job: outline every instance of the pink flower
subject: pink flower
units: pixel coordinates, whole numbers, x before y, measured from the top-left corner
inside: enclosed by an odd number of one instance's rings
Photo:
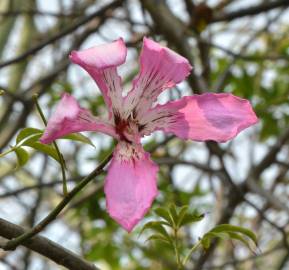
[[[144,38],[142,51],[140,57],[140,72],[133,81],[133,87],[126,97],[123,97],[121,79],[117,73],[117,67],[125,62],[127,51],[123,40],[119,39],[109,44],[98,46],[81,51],[73,51],[70,56],[71,61],[79,65],[87,71],[97,84],[101,91],[109,111],[109,119],[102,120],[93,116],[88,110],[81,108],[72,96],[64,94],[55,112],[49,120],[47,127],[41,139],[41,143],[50,143],[55,140],[70,133],[85,131],[100,131],[117,139],[118,143],[109,166],[104,188],[106,196],[108,213],[129,232],[141,220],[151,206],[154,199],[158,194],[156,182],[158,167],[150,158],[149,154],[144,151],[140,141],[141,137],[148,135],[157,130],[161,130],[167,133],[171,133],[183,139],[189,139],[197,141],[213,140],[219,142],[224,142],[234,138],[240,131],[258,122],[257,118],[248,101],[229,94],[218,94],[208,93],[201,95],[186,96],[179,100],[169,102],[163,105],[154,105],[160,93],[182,81],[189,75],[191,67],[187,59],[149,39]]]

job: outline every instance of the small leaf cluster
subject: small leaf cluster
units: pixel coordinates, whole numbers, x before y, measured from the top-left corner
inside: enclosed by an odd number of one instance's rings
[[[174,250],[176,258],[176,263],[179,269],[184,269],[192,254],[195,251],[200,247],[202,247],[204,251],[208,249],[214,239],[229,240],[236,240],[244,244],[249,249],[254,252],[253,246],[257,247],[257,239],[255,234],[251,230],[238,226],[227,224],[222,224],[218,225],[203,235],[189,250],[182,260],[181,257],[180,250],[184,250],[185,243],[180,241],[180,230],[185,226],[201,221],[205,216],[205,214],[199,214],[196,210],[192,211],[188,206],[177,207],[174,205],[169,206],[171,207],[165,208],[161,207],[154,210],[155,214],[159,217],[159,220],[146,223],[143,227],[140,233],[141,234],[146,230],[150,230],[154,232],[148,237],[147,241],[154,240],[162,241],[170,246]]]
[[[145,224],[142,229],[140,233],[141,235],[145,230],[150,229],[155,232],[155,233],[150,236],[147,240],[160,240],[169,244],[173,243],[173,236],[167,231],[166,227],[171,229],[171,231],[178,231],[184,226],[196,222],[200,221],[204,218],[204,214],[200,214],[196,211],[190,212],[188,206],[185,206],[178,208],[174,205],[171,205],[168,209],[161,207],[154,210],[156,215],[162,219],[158,221],[151,221]]]
[[[17,168],[25,165],[29,160],[29,152],[23,147],[28,147],[45,154],[49,156],[55,160],[60,163],[59,155],[58,155],[57,151],[53,145],[42,144],[39,140],[43,134],[44,130],[33,128],[28,127],[21,130],[18,134],[16,138],[16,144],[6,151],[0,154],[0,158],[12,152],[16,153],[17,161]],[[79,133],[75,133],[66,136],[61,139],[63,139],[82,142],[94,146],[89,138]]]

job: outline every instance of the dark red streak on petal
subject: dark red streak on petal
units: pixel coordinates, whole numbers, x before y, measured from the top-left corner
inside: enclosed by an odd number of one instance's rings
[[[120,139],[121,140],[126,141],[128,143],[133,143],[129,140],[128,140],[124,134],[125,129],[128,127],[128,122],[120,117],[120,114],[116,111],[114,111],[115,130],[118,135],[119,135]]]

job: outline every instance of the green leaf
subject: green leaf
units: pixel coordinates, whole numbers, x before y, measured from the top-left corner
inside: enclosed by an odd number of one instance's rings
[[[217,238],[221,238],[223,240],[228,240],[229,238],[229,237],[228,233],[220,232],[213,232],[211,231],[207,233],[202,237],[205,238],[211,238],[209,239]]]
[[[161,235],[157,234],[153,234],[155,235],[152,235],[145,240],[147,241],[156,240],[160,241],[165,242],[165,243],[170,245],[171,244],[170,241],[169,241]]]
[[[174,204],[171,204],[170,208],[169,206],[169,213],[173,222],[174,225],[176,225],[178,220],[178,215],[176,207]]]
[[[257,239],[254,233],[251,231],[245,228],[228,224],[222,224],[217,226],[205,234],[201,240],[201,243],[206,250],[210,245],[212,239],[215,238],[220,238],[225,240],[230,239],[234,239],[240,241],[252,251],[254,252],[251,247],[250,244],[242,235],[246,236],[250,239],[257,245]]]
[[[171,223],[170,225],[167,221],[160,221],[160,224],[170,227],[171,227]]]
[[[240,233],[247,236],[249,238],[257,245],[257,238],[256,236],[251,230],[241,227],[228,224],[221,224],[212,229],[211,232],[231,232]]]
[[[36,142],[42,135],[44,131],[39,129],[28,127],[30,128],[25,128],[20,131],[16,139],[17,146],[20,142],[21,144],[22,145],[27,145],[31,142]],[[91,145],[95,147],[91,140],[86,136],[82,134],[78,133],[73,133],[58,139],[64,139],[68,140],[77,141]]]
[[[160,207],[154,210],[155,214],[167,221],[170,226],[172,227],[173,225],[173,221],[169,213],[165,208]]]
[[[15,147],[14,151],[17,157],[17,165],[16,169],[17,168],[24,166],[27,163],[29,159],[29,155],[27,151],[24,149],[20,147],[16,148]]]
[[[214,229],[205,234],[201,240],[202,245],[207,249],[209,246],[213,238],[219,238],[223,240],[227,240],[231,239],[233,240],[237,240],[241,242],[249,249],[254,253],[256,253],[255,252],[250,245],[249,241],[246,240],[240,233],[228,231],[217,232],[213,231]]]
[[[58,162],[60,162],[56,149],[51,145],[46,145],[39,142],[29,142],[28,144],[24,144],[36,150],[48,155],[54,159]]]
[[[46,154],[56,160],[56,161],[60,162],[57,152],[53,145],[49,145],[43,144],[38,141],[41,136],[42,136],[43,132],[44,131],[39,129],[33,128],[24,128],[24,129],[20,131],[16,139],[17,146],[21,145],[30,147],[45,154]]]
[[[16,148],[19,148],[19,146],[27,146],[48,155],[57,161],[60,162],[57,152],[53,145],[49,145],[43,144],[38,141],[39,139],[42,135],[44,131],[39,129],[33,128],[23,128],[19,133],[16,139]],[[59,139],[65,139],[77,141],[85,143],[94,146],[90,139],[83,135],[78,133],[74,133]]]
[[[164,227],[163,227],[161,222],[159,221],[153,221],[146,223],[143,227],[139,235],[141,235],[145,230],[150,229],[160,234],[161,235],[170,242],[171,240],[171,238]]]
[[[180,227],[188,224],[201,221],[205,216],[205,214],[200,214],[195,211],[196,212],[190,213],[186,213],[182,219],[179,225]]]
[[[188,210],[188,206],[186,205],[187,206],[183,206],[179,209],[178,214],[177,228],[178,226],[179,228],[182,221],[185,216],[186,215],[187,215]]]
[[[16,143],[18,146],[21,142],[21,145],[23,145],[28,141],[36,141],[40,138],[43,133],[43,130],[32,128],[25,128],[21,130],[17,136],[16,141]]]
[[[212,239],[216,238],[220,238],[224,240],[228,240],[229,238],[229,236],[225,233],[221,233],[213,232],[209,231],[211,232],[206,233],[201,240],[201,244],[203,245],[204,249],[208,249],[210,247]]]
[[[82,134],[78,133],[72,133],[74,134],[70,134],[59,139],[66,139],[70,140],[77,141],[87,144],[91,145],[91,146],[95,147],[95,146],[90,139],[86,136]]]
[[[227,232],[227,233],[231,239],[234,239],[240,241],[249,249],[254,253],[255,253],[255,252],[250,245],[250,243],[243,237],[239,234],[237,233],[231,232]]]
[[[188,206],[184,206],[178,209],[175,205],[171,205],[168,210],[162,207],[160,207],[154,210],[155,214],[162,218],[167,222],[163,223],[163,225],[166,225],[171,227],[174,228],[174,227],[179,228],[184,225],[202,220],[204,218],[204,214],[200,214],[195,211],[193,213],[189,213],[188,210]]]

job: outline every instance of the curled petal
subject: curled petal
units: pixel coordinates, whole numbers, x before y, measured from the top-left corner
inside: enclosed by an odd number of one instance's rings
[[[91,68],[97,70],[102,70],[113,67],[119,66],[125,62],[127,50],[125,46],[124,42],[122,38],[121,38],[111,43],[100,45],[87,49],[80,51],[72,51],[70,58],[72,62],[78,64],[84,68]]]
[[[189,74],[192,67],[190,65],[187,59],[167,48],[161,46],[157,43],[147,38],[144,38],[142,51],[140,57],[140,63],[141,67],[139,73],[133,82],[133,89],[129,92],[127,97],[125,100],[125,106],[128,114],[134,112],[140,116],[146,113],[147,110],[151,108],[152,105],[163,90],[174,87],[178,83],[184,80]]]
[[[158,169],[157,165],[152,162],[148,153],[145,153],[141,145],[133,145],[121,141],[117,146],[112,160],[109,167],[104,189],[105,189],[107,208],[110,215],[115,220],[125,229],[130,232],[134,227],[143,217],[151,206],[154,199],[158,193],[156,183],[156,176]]]
[[[95,81],[99,87],[103,95],[105,101],[109,109],[110,115],[112,114],[113,108],[119,112],[122,108],[122,92],[121,79],[117,73],[117,67],[125,62],[127,51],[124,41],[121,38],[111,43],[97,46],[85,50],[79,51],[72,51],[70,55],[71,61],[79,65],[88,72]]]
[[[40,139],[41,143],[47,144],[59,138],[72,133],[84,131],[99,131],[114,137],[119,138],[115,133],[113,126],[105,122],[100,120],[95,117],[87,110],[80,107],[75,98],[66,93],[65,93],[57,106],[56,110],[49,120],[46,128],[44,133]]]
[[[229,94],[216,94],[208,93],[201,95],[196,95],[189,97],[185,97],[177,101],[168,103],[164,105],[160,105],[150,111],[140,122],[143,128],[142,134],[146,135],[156,130],[162,130],[169,133],[172,133],[183,139],[189,139],[197,141],[202,141],[211,140],[219,142],[225,142],[235,137],[238,133],[252,125],[256,124],[258,120],[248,100],[243,99]]]

